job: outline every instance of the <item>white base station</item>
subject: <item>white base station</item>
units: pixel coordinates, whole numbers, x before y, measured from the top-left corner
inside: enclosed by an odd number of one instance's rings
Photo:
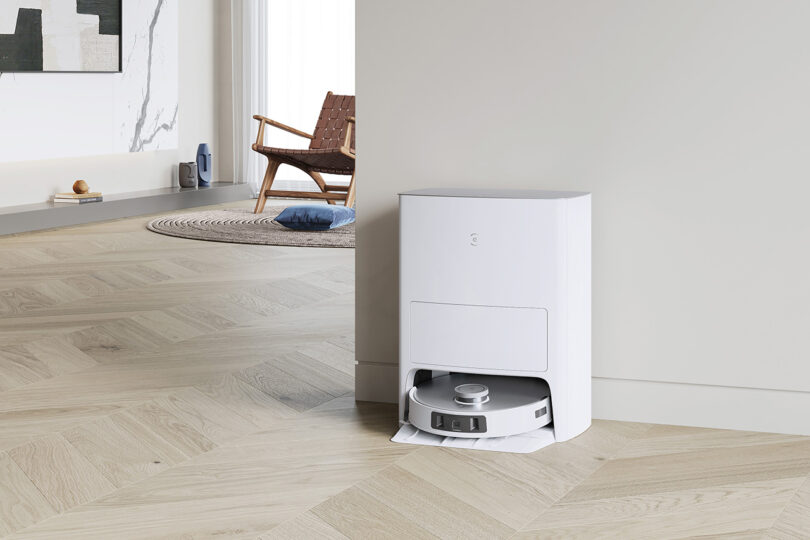
[[[423,445],[514,453],[531,453],[550,445],[555,442],[553,427],[545,427],[525,433],[505,437],[483,438],[465,438],[435,435],[420,430],[407,423],[402,425],[396,434],[391,438],[392,442]]]
[[[591,425],[591,195],[571,192],[489,190],[425,189],[400,194],[399,323],[399,431],[392,441],[417,444],[524,453],[576,437]]]

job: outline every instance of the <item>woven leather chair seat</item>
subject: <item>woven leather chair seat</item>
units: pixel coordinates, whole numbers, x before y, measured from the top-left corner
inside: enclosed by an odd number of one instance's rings
[[[256,151],[266,156],[271,157],[279,161],[302,169],[316,171],[322,173],[342,175],[350,175],[354,173],[355,160],[344,154],[338,149],[287,149],[263,146],[257,146]]]

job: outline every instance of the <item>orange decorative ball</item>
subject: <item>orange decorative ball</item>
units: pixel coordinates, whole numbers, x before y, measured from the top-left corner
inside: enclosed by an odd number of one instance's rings
[[[87,183],[83,180],[77,180],[73,185],[73,191],[77,194],[84,194],[89,191],[89,187]]]

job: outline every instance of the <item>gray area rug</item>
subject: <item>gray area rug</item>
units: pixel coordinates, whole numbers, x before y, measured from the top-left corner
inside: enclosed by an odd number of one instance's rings
[[[285,246],[355,248],[355,223],[327,231],[297,231],[289,229],[272,221],[284,208],[271,208],[256,216],[248,209],[230,209],[194,212],[160,217],[148,223],[147,228],[156,233],[183,238],[222,242]]]

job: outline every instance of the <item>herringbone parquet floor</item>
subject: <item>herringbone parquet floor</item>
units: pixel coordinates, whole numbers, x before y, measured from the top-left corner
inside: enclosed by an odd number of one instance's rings
[[[392,405],[356,404],[353,399],[354,250],[289,248],[208,243],[159,236],[144,230],[145,217],[0,239],[0,537],[49,539],[278,538],[486,538],[539,537],[618,538],[743,537],[810,538],[810,438],[801,437],[598,421],[583,436],[527,456],[398,445],[387,440],[397,426]]]

